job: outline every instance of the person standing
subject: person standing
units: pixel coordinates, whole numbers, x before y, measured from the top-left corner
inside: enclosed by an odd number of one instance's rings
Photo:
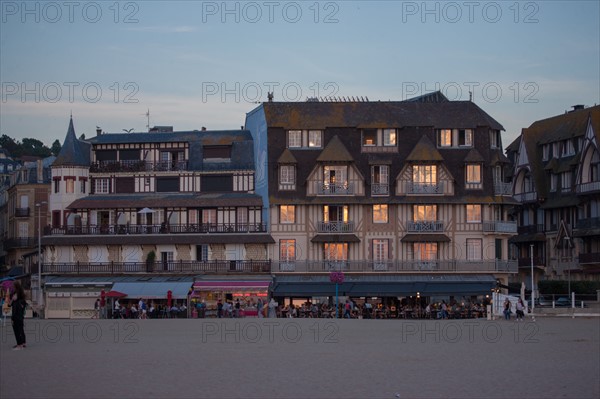
[[[257,306],[258,316],[259,318],[263,318],[263,303],[262,298],[258,298]]]
[[[511,304],[509,299],[507,298],[506,297],[504,304],[504,311],[505,320],[510,320],[511,310]]]
[[[100,304],[100,299],[98,299],[95,301],[94,308],[94,314],[92,317],[92,319],[97,319],[99,318]]]
[[[268,317],[271,318],[275,318],[277,317],[277,313],[276,311],[278,304],[274,299],[272,297],[268,305],[269,310]]]
[[[448,316],[447,305],[443,299],[441,306],[441,318],[443,319],[447,319]]]
[[[24,320],[27,303],[26,304],[25,293],[20,282],[16,281],[14,284],[15,293],[13,295],[9,304],[12,310],[11,317],[15,338],[17,343],[13,348],[13,350],[23,350],[26,346],[26,338],[24,330]]]
[[[349,300],[347,299],[346,299],[345,303],[345,307],[344,316],[342,317],[350,319],[351,317],[351,304]]]
[[[525,307],[522,299],[520,298],[519,298],[516,305],[516,320],[518,321],[522,321],[524,316],[524,311]]]

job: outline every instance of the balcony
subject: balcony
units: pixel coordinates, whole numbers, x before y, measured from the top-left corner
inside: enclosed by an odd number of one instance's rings
[[[519,202],[533,202],[537,201],[537,192],[525,192],[527,193],[523,193],[515,194],[514,193],[513,198]]]
[[[143,262],[116,262],[98,263],[80,262],[43,264],[43,274],[114,274],[161,273],[165,272],[190,274],[201,273],[271,273],[271,261],[225,260],[215,260],[213,261],[187,261],[157,262],[150,264]]]
[[[389,195],[389,184],[387,183],[375,183],[371,184],[371,195],[375,196],[376,195],[380,195],[385,196]]]
[[[317,229],[318,233],[350,233],[354,232],[354,222],[332,221],[329,222],[318,222]]]
[[[587,193],[600,192],[600,181],[596,181],[594,182],[590,182],[578,184],[576,187],[576,192],[579,193]]]
[[[498,233],[502,234],[503,233],[510,234],[517,233],[517,223],[514,221],[483,221],[483,231],[485,232]]]
[[[531,257],[527,257],[523,258],[519,258],[518,261],[518,265],[520,268],[529,267],[531,266]],[[536,256],[533,257],[533,262],[534,266],[546,266],[545,258]]]
[[[6,239],[3,244],[5,250],[8,250],[22,248],[33,248],[37,246],[37,239],[34,237],[27,237],[25,238],[14,238]]]
[[[578,229],[587,229],[598,228],[599,225],[600,227],[600,217],[593,217],[595,218],[578,219],[576,222],[575,228]]]
[[[265,223],[254,223],[220,224],[202,223],[200,224],[190,224],[184,225],[180,224],[168,225],[164,224],[156,225],[105,225],[101,226],[97,225],[77,226],[71,225],[69,226],[47,227],[44,232],[45,235],[104,235],[127,234],[195,234],[220,233],[264,233],[267,231]]]
[[[301,273],[320,272],[327,273],[333,271],[356,272],[391,272],[395,273],[402,272],[488,272],[499,272],[516,273],[518,270],[518,264],[516,260],[484,260],[478,261],[456,260],[407,260],[355,261],[329,261],[325,260],[317,261],[289,261],[274,262],[273,272],[294,272]]]
[[[407,194],[412,194],[435,195],[444,195],[444,186],[442,182],[432,183],[405,182],[405,189]]]
[[[411,221],[407,223],[407,231],[411,233],[416,232],[414,233],[437,232],[444,232],[444,221]]]
[[[544,225],[542,224],[533,224],[535,225],[531,225],[519,226],[517,228],[517,233],[521,235],[522,234],[527,234],[544,233]]]
[[[133,160],[123,160],[121,161],[100,161],[92,163],[90,170],[91,173],[107,173],[130,172],[166,171],[183,171],[188,170],[188,161],[157,161]]]
[[[15,211],[14,216],[17,217],[29,217],[30,213],[30,208],[28,207],[24,208],[15,208]]]
[[[506,196],[511,196],[512,194],[512,184],[510,183],[502,183],[496,182],[494,185],[494,191],[495,195]]]
[[[600,263],[600,253],[582,253],[580,254],[579,255],[579,263],[582,264],[589,264]]]
[[[354,195],[354,184],[347,182],[337,183],[333,183],[317,182],[317,191],[316,189],[318,195]]]

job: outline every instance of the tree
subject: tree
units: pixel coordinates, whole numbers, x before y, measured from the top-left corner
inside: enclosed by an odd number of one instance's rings
[[[59,140],[57,138],[53,143],[51,147],[51,151],[54,156],[58,156],[62,147]]]

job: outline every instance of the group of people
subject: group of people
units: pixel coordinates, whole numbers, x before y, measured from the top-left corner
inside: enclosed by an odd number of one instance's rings
[[[160,304],[156,305],[153,301],[148,304],[147,300],[141,299],[136,303],[132,301],[122,305],[121,304],[118,299],[115,299],[113,308],[112,317],[114,319],[143,319],[165,317],[174,318],[187,316],[187,308],[185,304],[178,305],[174,302],[170,307],[166,304]],[[91,318],[98,318],[103,313],[101,310],[101,301],[97,299],[95,306],[95,315]]]
[[[524,317],[525,306],[523,301],[520,297],[515,305],[516,321],[522,321]],[[512,313],[512,304],[508,297],[504,302],[503,309],[503,313],[506,320],[510,320]]]

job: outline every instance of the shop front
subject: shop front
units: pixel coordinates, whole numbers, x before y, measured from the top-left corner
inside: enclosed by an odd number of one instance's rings
[[[102,290],[109,291],[114,282],[110,281],[100,281],[93,278],[67,279],[54,278],[49,277],[45,283],[45,317],[49,319],[55,318],[72,319],[89,319],[95,315],[94,306],[96,299],[100,298]]]
[[[217,313],[219,300],[225,309],[223,317],[234,316],[245,317],[258,315],[258,305],[260,300],[266,306],[270,284],[271,286],[272,278],[252,279],[243,279],[243,278],[231,279],[223,278],[217,279],[204,278],[195,280],[191,300],[191,305],[203,309],[205,317],[215,317],[219,315]],[[236,312],[238,302],[239,304],[239,312]],[[231,305],[232,311],[226,312]]]

